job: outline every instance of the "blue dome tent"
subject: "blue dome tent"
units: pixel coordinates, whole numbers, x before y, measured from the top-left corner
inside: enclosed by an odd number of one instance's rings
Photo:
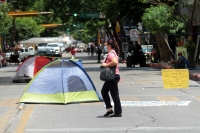
[[[102,101],[102,99],[99,95],[92,81],[89,76],[81,66],[79,61],[79,63],[72,60],[63,59],[59,59],[51,62],[42,68],[33,78],[26,87],[23,94],[19,100],[19,103],[63,103],[63,104],[79,102],[101,101]]]

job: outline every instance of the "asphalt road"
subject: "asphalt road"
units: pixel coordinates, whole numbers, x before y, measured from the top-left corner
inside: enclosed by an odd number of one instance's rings
[[[120,98],[121,99],[123,112],[121,118],[102,117],[106,110],[103,102],[82,103],[62,105],[48,104],[25,104],[22,110],[19,109],[17,103],[24,89],[27,84],[23,83],[12,83],[13,77],[18,66],[13,64],[0,69],[0,133],[199,133],[200,131],[200,85],[198,82],[189,80],[189,89],[164,89],[162,80],[161,71],[151,68],[126,68],[126,64],[120,64],[120,73],[122,80],[119,84]],[[77,53],[76,57],[82,60],[83,67],[89,75],[100,95],[100,91],[103,83],[99,78],[99,67],[101,65],[97,63],[97,56],[88,58],[87,53]],[[66,52],[63,56],[67,58],[71,56]]]

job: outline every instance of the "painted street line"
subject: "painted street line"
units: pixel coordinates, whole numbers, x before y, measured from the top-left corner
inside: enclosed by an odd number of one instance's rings
[[[135,131],[147,131],[145,130],[151,131],[149,130],[154,131],[173,131],[188,130],[186,131],[191,130],[200,130],[200,127],[136,127],[138,128],[134,127],[124,127],[118,128],[120,127],[111,128],[111,127],[109,128],[63,128],[47,129],[27,129],[26,132],[81,132],[79,131],[84,132],[97,132],[108,131],[106,132],[111,131],[132,131],[130,130]]]
[[[188,106],[191,101],[121,101],[121,105],[125,107],[146,107],[161,106]],[[111,104],[114,105],[113,101],[112,100]]]

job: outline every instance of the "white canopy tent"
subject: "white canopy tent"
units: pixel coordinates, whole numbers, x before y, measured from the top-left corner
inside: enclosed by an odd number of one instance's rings
[[[58,42],[62,42],[67,44],[71,44],[69,43],[73,42],[73,38],[69,37],[63,37],[65,38],[61,37],[33,37],[35,38],[30,38],[30,39],[19,42],[21,44],[31,44],[35,43],[33,44],[42,43],[49,43]]]

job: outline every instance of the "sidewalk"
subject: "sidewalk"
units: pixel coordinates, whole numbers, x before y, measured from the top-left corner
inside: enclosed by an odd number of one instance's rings
[[[195,81],[200,81],[200,62],[195,62],[195,64],[196,68],[189,68],[189,79]],[[98,63],[97,62],[97,56],[96,53],[93,57],[89,56],[78,56],[78,58],[82,60],[84,64],[100,64]],[[173,69],[173,67],[169,65],[165,64],[153,63],[149,63],[149,67],[151,68],[158,69]],[[120,63],[122,66],[126,66],[126,64],[122,62]],[[102,60],[104,58],[102,54],[101,59]],[[67,53],[63,53],[65,54],[64,56],[65,58]],[[136,66],[138,68],[139,66],[140,65]]]
[[[200,62],[195,62],[195,67],[197,68],[189,68],[189,79],[192,80],[196,81],[200,81]],[[173,69],[173,67],[168,65],[156,63],[150,63],[149,66],[150,68],[161,69]]]

